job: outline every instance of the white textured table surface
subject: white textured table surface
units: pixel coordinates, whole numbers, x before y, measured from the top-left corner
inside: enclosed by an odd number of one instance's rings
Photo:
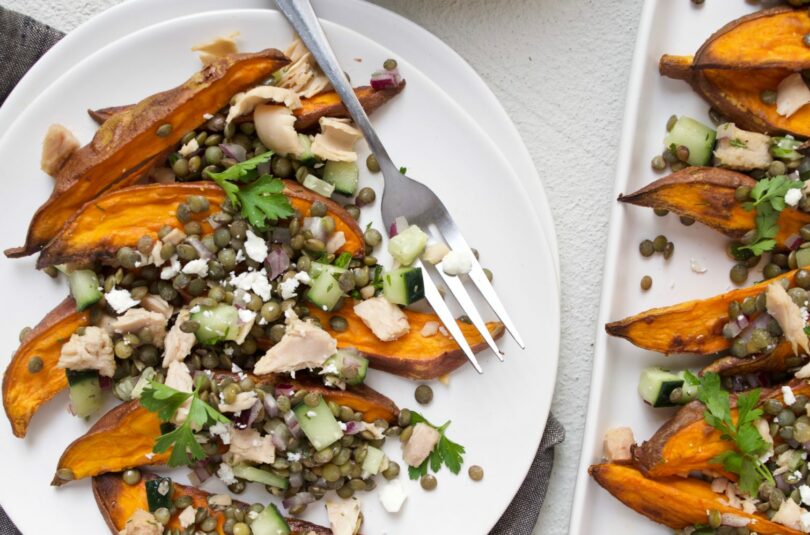
[[[608,218],[608,209],[612,201],[613,179],[628,77],[642,0],[603,1],[595,0],[375,0],[379,4],[400,13],[433,32],[461,54],[479,72],[495,92],[518,127],[536,163],[549,196],[560,244],[562,288],[562,344],[553,412],[567,428],[566,442],[558,448],[550,488],[535,533],[545,535],[566,534],[586,408]],[[119,0],[1,0],[2,5],[28,14],[65,32]]]

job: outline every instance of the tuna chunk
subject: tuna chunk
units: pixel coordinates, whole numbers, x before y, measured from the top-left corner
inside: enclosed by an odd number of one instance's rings
[[[83,334],[73,334],[69,340],[62,347],[57,367],[72,370],[98,370],[100,375],[111,377],[115,374],[115,364],[112,339],[101,327],[85,327]]]
[[[375,336],[382,341],[392,341],[401,337],[409,332],[410,326],[407,317],[399,307],[390,302],[382,296],[372,298],[362,301],[354,306],[354,311],[361,319],[372,331]]]
[[[766,290],[766,298],[767,312],[776,320],[783,332],[786,339],[791,345],[794,353],[797,354],[800,347],[805,353],[810,352],[808,345],[808,337],[804,330],[806,320],[801,308],[795,304],[784,288],[779,283],[771,283]]]
[[[137,509],[127,521],[124,528],[118,535],[162,535],[164,532],[164,526],[155,518],[153,514],[141,509]]]
[[[432,427],[424,423],[420,422],[415,425],[411,436],[408,440],[403,449],[403,459],[409,466],[416,467],[420,465],[430,454],[440,438],[440,433]]]
[[[63,166],[65,162],[79,147],[80,143],[70,130],[63,126],[58,124],[53,124],[49,128],[43,141],[41,159],[41,169],[51,176],[55,176]]]
[[[714,153],[716,166],[737,170],[748,171],[756,169],[767,169],[773,160],[770,150],[771,138],[763,134],[746,131],[736,127],[732,122],[718,126],[717,133],[717,143]]]
[[[275,458],[275,448],[273,444],[271,436],[267,435],[263,436],[255,429],[249,429],[243,430],[235,429],[231,431],[231,442],[228,453],[229,461],[230,464],[236,464],[247,461],[262,464],[270,464],[274,462]]]
[[[180,311],[174,324],[165,337],[164,344],[164,355],[162,363],[162,367],[167,367],[173,362],[182,362],[191,352],[196,342],[196,336],[192,333],[187,333],[181,330],[180,326],[191,317],[186,309]]]
[[[158,347],[163,347],[166,334],[167,319],[163,314],[155,312],[151,312],[142,308],[133,308],[128,310],[125,314],[119,317],[112,323],[112,327],[115,332],[119,334],[130,333],[138,333],[144,329],[148,329],[152,336],[152,344]]]
[[[609,462],[628,462],[632,460],[631,449],[635,442],[632,430],[628,427],[621,427],[609,429],[604,436],[603,449],[604,458]]]
[[[327,501],[326,506],[327,514],[333,535],[354,535],[359,532],[362,522],[362,516],[359,502],[355,497],[348,500]]]
[[[189,393],[193,391],[193,379],[187,366],[181,362],[173,362],[169,365],[164,384],[169,387],[181,392],[187,392]],[[189,408],[192,400],[188,399],[177,411],[172,419],[173,423],[179,425],[183,423],[188,415]]]
[[[220,412],[239,413],[245,410],[251,409],[258,399],[256,393],[252,391],[245,392],[240,392],[236,397],[233,403],[228,404],[223,402],[218,405]]]
[[[289,372],[307,368],[316,368],[321,367],[324,361],[337,351],[337,342],[325,331],[309,322],[300,320],[294,313],[290,313],[287,319],[287,329],[281,341],[269,349],[265,355],[255,364],[254,373],[258,375],[281,372]]]
[[[172,305],[158,295],[148,294],[142,298],[140,302],[142,307],[148,311],[162,314],[167,320],[171,318],[174,310]]]

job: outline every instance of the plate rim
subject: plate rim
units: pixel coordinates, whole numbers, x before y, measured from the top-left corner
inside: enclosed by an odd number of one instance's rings
[[[192,19],[196,17],[208,17],[233,10],[207,10],[203,12],[181,16],[143,27],[101,47],[64,71],[56,80],[63,78],[85,63],[91,61],[97,55],[104,54],[107,49],[116,45],[119,41],[143,32],[148,32],[157,26],[169,26],[181,19]],[[446,95],[461,117],[470,122],[471,127],[476,129],[502,160],[504,166],[511,169],[512,167],[499,148],[474,119],[474,118],[435,82],[415,65],[414,66],[437,91]],[[560,331],[560,297],[559,286],[552,284],[549,289],[556,307],[552,316],[556,325],[554,332],[553,351],[548,353],[554,358],[550,364],[555,377],[559,361]],[[555,384],[553,382],[545,397],[545,403],[548,409],[540,420],[543,425],[539,427],[536,443],[538,447],[542,438],[545,423],[550,413]],[[533,206],[530,210],[539,227],[541,239],[546,246],[546,250],[550,249],[545,232],[545,225],[537,206]],[[351,28],[334,21],[329,22],[359,37],[375,43],[382,48],[388,48],[377,40]],[[522,461],[523,467],[520,471],[524,475],[515,487],[517,492],[534,459],[533,455]],[[545,255],[541,255],[555,277],[559,277],[553,256],[549,258]],[[25,117],[25,109],[20,114],[6,130],[0,141],[13,131],[17,122]],[[526,183],[519,174],[512,169],[517,179],[514,184],[525,192]],[[490,528],[497,522],[513,498],[509,498]],[[38,95],[29,103],[32,105],[39,102],[43,95]],[[235,8],[234,11],[245,11],[247,8]],[[256,10],[263,12],[277,10]],[[9,513],[9,517],[13,519],[13,514]]]

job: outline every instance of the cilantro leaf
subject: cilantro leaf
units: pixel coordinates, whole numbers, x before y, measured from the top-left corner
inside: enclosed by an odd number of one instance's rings
[[[294,215],[294,211],[288,198],[282,193],[284,188],[283,182],[268,175],[264,175],[252,183],[242,188],[236,194],[244,216],[248,219],[251,225],[257,228],[264,228],[267,221],[274,222]]]
[[[756,235],[752,243],[739,248],[751,251],[754,255],[759,256],[775,247],[776,243],[775,238],[779,231],[778,221],[780,213],[786,206],[785,195],[789,190],[803,187],[803,182],[789,179],[787,176],[781,175],[760,180],[752,189],[750,195],[752,200],[742,203],[743,208],[748,211],[756,210]]]
[[[458,474],[463,464],[463,454],[466,452],[464,447],[448,439],[445,433],[452,421],[448,421],[439,427],[432,424],[428,421],[420,414],[411,410],[411,424],[423,423],[432,427],[440,433],[440,438],[433,450],[425,461],[419,467],[409,467],[409,477],[413,480],[418,479],[428,473],[428,468],[435,473],[439,471],[442,465],[446,466],[453,474]]]
[[[188,412],[185,421],[174,429],[156,438],[153,448],[154,453],[163,453],[172,448],[172,452],[167,464],[171,467],[191,464],[206,457],[205,453],[194,434],[196,430],[201,430],[218,422],[230,424],[230,420],[200,398],[198,389],[191,393],[179,391],[158,382],[151,381],[141,394],[140,403],[148,410],[157,414],[161,421],[168,422],[172,420],[177,412],[186,401],[191,399]]]

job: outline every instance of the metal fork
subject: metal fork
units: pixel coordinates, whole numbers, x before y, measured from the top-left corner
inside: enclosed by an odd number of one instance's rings
[[[399,172],[377,135],[343,71],[308,0],[276,0],[277,4],[298,34],[336,90],[354,121],[361,131],[378,162],[384,178],[384,189],[382,197],[382,216],[386,229],[390,229],[398,217],[403,217],[411,224],[416,224],[436,242],[444,241],[453,250],[468,256],[473,263],[469,276],[489,305],[521,348],[525,346],[515,326],[464,238],[443,203],[429,188]],[[439,276],[499,360],[503,361],[503,357],[459,276],[446,275],[441,264],[433,266],[417,260],[414,265],[422,268],[426,299],[439,317],[450,335],[454,338],[476,370],[482,374],[481,367],[433,279]]]

